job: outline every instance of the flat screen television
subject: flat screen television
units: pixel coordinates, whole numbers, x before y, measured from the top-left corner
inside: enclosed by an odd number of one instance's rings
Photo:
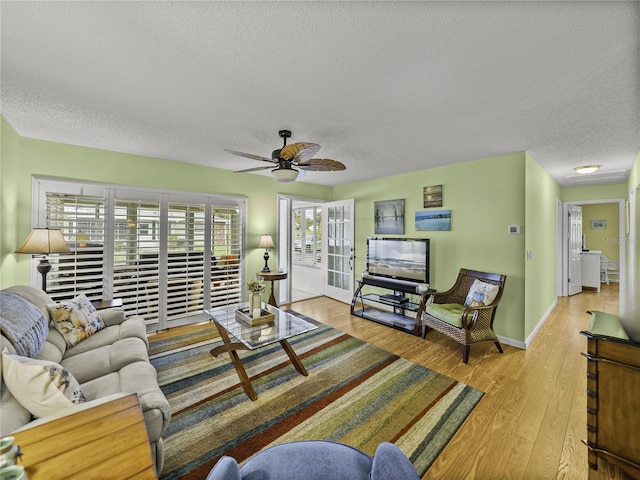
[[[429,283],[430,240],[423,238],[391,238],[369,237],[367,241],[367,270],[369,275],[377,276],[420,283]]]

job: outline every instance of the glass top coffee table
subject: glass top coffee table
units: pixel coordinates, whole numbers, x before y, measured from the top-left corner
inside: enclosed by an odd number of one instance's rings
[[[240,304],[221,307],[205,311],[213,321],[221,337],[223,344],[213,348],[209,353],[215,357],[224,352],[228,353],[241,382],[244,390],[251,400],[256,400],[257,396],[236,350],[254,350],[278,341],[287,354],[296,370],[306,377],[308,372],[287,340],[292,337],[314,330],[318,327],[303,319],[267,304],[263,304],[263,308],[274,315],[274,320],[254,327],[244,322],[236,319],[236,309],[245,308],[249,304]],[[234,337],[234,342],[230,337]]]

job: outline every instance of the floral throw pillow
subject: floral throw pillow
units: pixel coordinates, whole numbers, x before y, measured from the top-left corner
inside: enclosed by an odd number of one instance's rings
[[[48,304],[47,308],[54,322],[54,326],[63,336],[68,347],[72,347],[105,327],[104,322],[91,302],[83,293],[70,301],[65,301],[55,304]]]
[[[499,291],[499,286],[490,284],[477,279],[473,282],[465,301],[465,306],[468,307],[487,306],[491,304],[496,297]]]
[[[84,403],[86,399],[80,385],[70,372],[57,363],[43,360],[39,360],[12,354],[5,348],[2,353],[2,375],[4,382],[11,393],[23,407],[36,417],[42,417],[79,403]]]

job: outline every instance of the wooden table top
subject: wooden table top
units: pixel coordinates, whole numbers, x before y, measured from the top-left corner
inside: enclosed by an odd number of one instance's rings
[[[12,434],[23,455],[19,464],[25,467],[25,471],[29,480],[87,479],[156,479],[149,442],[143,417],[136,394],[132,394],[95,407]]]

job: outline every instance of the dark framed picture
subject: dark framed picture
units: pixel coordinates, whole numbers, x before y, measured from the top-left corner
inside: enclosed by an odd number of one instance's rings
[[[391,200],[374,202],[374,234],[404,234],[404,199],[398,199],[396,200]]]
[[[443,185],[434,185],[432,186],[423,187],[423,207],[426,208],[443,207]]]
[[[437,211],[424,211],[415,213],[415,229],[418,231],[451,231],[451,210],[439,210]]]

